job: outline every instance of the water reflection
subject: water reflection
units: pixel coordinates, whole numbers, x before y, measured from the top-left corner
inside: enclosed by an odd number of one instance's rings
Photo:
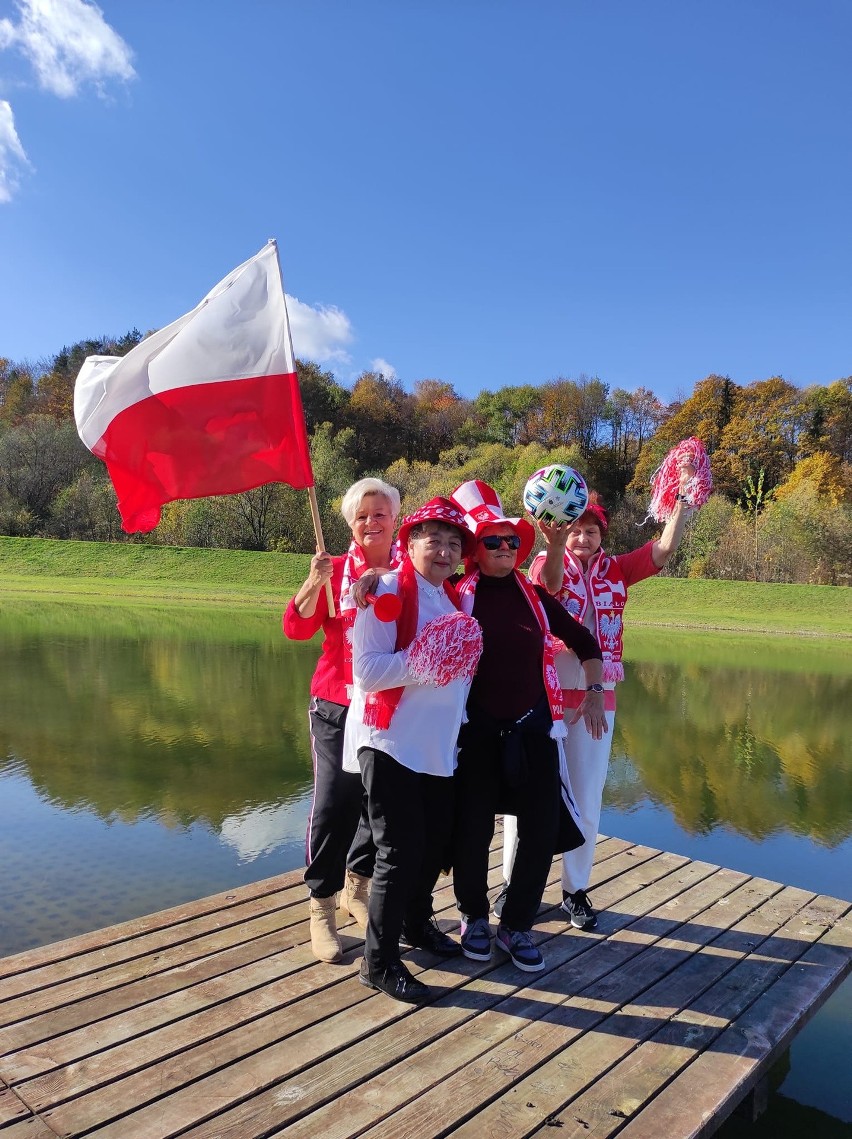
[[[311,768],[306,729],[306,706],[316,650],[309,645],[289,645],[280,634],[277,611],[133,610],[24,603],[4,606],[0,616],[0,850],[4,903],[0,915],[0,955],[64,938],[302,865]]]
[[[105,820],[153,817],[168,828],[203,821],[216,828],[247,808],[303,795],[310,782],[310,759],[305,728],[307,699],[314,654],[309,646],[288,645],[278,631],[277,615],[269,612],[263,637],[253,625],[242,642],[232,638],[242,616],[229,616],[229,641],[218,622],[192,626],[191,634],[156,618],[134,637],[110,622],[111,609],[95,614],[85,609],[72,630],[66,613],[60,630],[34,629],[7,608],[0,619],[4,712],[0,726],[0,754],[19,758],[42,800],[63,809],[92,811]]]
[[[745,668],[734,658],[727,667],[701,665],[697,660],[660,662],[634,661],[620,697],[613,752],[613,768],[607,790],[610,804],[631,807],[643,798],[668,807],[687,834],[703,835],[722,825],[756,841],[786,831],[807,836],[826,847],[836,847],[852,834],[852,749],[849,742],[852,677],[849,672],[820,675],[771,671],[771,659]]]

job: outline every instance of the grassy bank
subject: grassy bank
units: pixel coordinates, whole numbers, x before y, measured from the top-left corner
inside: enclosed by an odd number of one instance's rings
[[[0,537],[0,597],[40,597],[93,604],[192,605],[279,606],[297,590],[306,573],[310,557],[302,555],[165,547],[132,543],[113,544]],[[657,578],[641,583],[630,591],[630,623],[635,626],[704,628],[763,633],[789,633],[852,638],[852,588]]]
[[[151,604],[214,604],[222,602],[245,606],[281,605],[283,600],[295,593],[307,573],[310,557],[303,555],[156,546],[137,543],[101,543],[0,537],[0,595],[38,596],[79,601]]]

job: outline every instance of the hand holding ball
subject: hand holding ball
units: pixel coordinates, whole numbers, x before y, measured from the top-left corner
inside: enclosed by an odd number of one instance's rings
[[[559,464],[553,464],[534,473],[527,482],[523,494],[524,507],[535,519],[550,524],[573,524],[584,512],[588,504],[588,488],[582,476],[575,469]]]

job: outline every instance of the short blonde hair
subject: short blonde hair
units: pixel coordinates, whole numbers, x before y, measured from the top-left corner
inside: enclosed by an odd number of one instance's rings
[[[398,517],[400,508],[400,494],[398,489],[380,479],[372,477],[367,477],[356,482],[345,492],[341,504],[341,512],[347,524],[351,527],[363,499],[368,496],[377,495],[384,496],[389,502],[394,521]]]

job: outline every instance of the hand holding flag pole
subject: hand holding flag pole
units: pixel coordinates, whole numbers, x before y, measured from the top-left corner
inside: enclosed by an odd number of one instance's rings
[[[276,480],[308,490],[318,549],[323,548],[310,456],[276,242],[272,241],[223,279],[192,311],[146,338],[124,357],[90,356],[83,363],[75,384],[74,409],[78,432],[85,445],[106,463],[116,494],[125,532],[149,532],[159,523],[163,504],[176,500],[239,493]],[[335,610],[328,587],[329,613]]]
[[[325,548],[321,522],[313,480],[311,476],[311,482],[307,488],[312,521],[314,529],[317,553],[321,553]],[[284,297],[284,309],[286,318],[286,297],[276,239],[270,237],[269,244],[275,248],[275,259],[277,264],[282,296]],[[325,589],[328,612],[329,616],[335,616],[335,605],[330,579],[325,582]],[[295,354],[293,348],[291,331],[288,316],[286,322],[287,335],[290,349],[290,355],[294,362],[295,369]],[[304,417],[302,413],[302,424],[306,434],[306,427],[304,423]]]

